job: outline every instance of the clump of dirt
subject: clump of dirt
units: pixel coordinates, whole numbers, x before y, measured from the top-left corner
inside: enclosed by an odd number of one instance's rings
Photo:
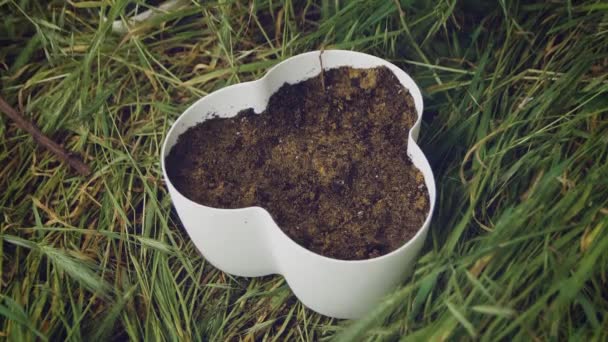
[[[417,118],[412,97],[388,68],[358,69],[344,67],[326,71],[321,75],[296,84],[284,84],[270,99],[265,112],[256,115],[252,109],[243,110],[234,117],[209,119],[189,129],[182,134],[166,159],[168,176],[178,191],[193,201],[212,207],[233,208],[260,206],[268,210],[283,231],[297,243],[319,254],[338,259],[353,260],[377,257],[395,250],[416,234],[429,211],[429,198],[422,174],[411,162],[406,153],[408,133]]]

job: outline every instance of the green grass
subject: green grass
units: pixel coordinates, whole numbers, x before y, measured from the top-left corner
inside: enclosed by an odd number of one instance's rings
[[[187,6],[121,36],[113,35],[100,13],[119,19],[127,5],[123,0],[77,1],[0,0],[0,94],[68,149],[84,155],[95,172],[87,179],[78,176],[0,115],[0,338],[14,341],[115,339],[156,340],[442,340],[446,339],[607,340],[608,333],[608,6],[601,1],[507,2],[440,1],[432,4],[417,0],[332,1],[191,1]],[[159,163],[160,146],[170,125],[190,103],[215,89],[261,76],[268,68],[291,55],[319,48],[355,49],[387,58],[407,70],[423,89],[426,107],[420,141],[432,164],[438,185],[438,203],[427,244],[412,278],[366,317],[355,322],[333,320],[311,312],[298,303],[280,276],[251,279],[231,277],[211,267],[198,253],[179,224],[163,184]]]

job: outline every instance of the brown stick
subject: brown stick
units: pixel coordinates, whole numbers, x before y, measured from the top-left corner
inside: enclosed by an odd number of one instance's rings
[[[322,46],[320,51],[319,58],[320,65],[321,71],[320,76],[321,74],[321,79],[322,87],[324,91],[326,90],[325,85],[324,72],[324,68],[322,60],[322,56],[324,51],[324,46]]]
[[[13,108],[0,96],[0,111],[5,113],[8,117],[14,121],[18,127],[28,132],[38,144],[47,149],[58,157],[58,158],[67,163],[79,173],[83,176],[88,176],[91,172],[89,166],[76,157],[72,156],[69,152],[48,137],[33,123],[28,120],[21,114]]]

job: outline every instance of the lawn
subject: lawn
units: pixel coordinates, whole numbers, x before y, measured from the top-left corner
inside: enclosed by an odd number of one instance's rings
[[[314,1],[269,0],[185,2],[185,6],[133,27],[125,34],[112,34],[110,19],[122,19],[134,7],[123,0],[79,1],[0,0],[0,95],[65,148],[84,157],[93,174],[83,177],[36,144],[32,137],[0,113],[0,339],[15,341],[42,340],[296,340],[554,340],[608,340],[608,3],[600,1],[424,1],[420,0]],[[321,316],[301,306],[281,276],[248,279],[229,276],[212,267],[201,257],[181,226],[164,185],[159,160],[161,144],[172,122],[195,100],[224,86],[261,77],[271,66],[292,55],[321,48],[363,51],[389,60],[410,73],[423,90],[425,109],[420,142],[434,169],[438,188],[438,203],[427,242],[412,277],[367,316],[357,321],[341,321]]]

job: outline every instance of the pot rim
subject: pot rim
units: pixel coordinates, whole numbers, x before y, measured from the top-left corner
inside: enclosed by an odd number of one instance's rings
[[[264,207],[254,206],[229,209],[206,206],[191,200],[185,196],[174,187],[166,171],[165,159],[168,151],[168,141],[183,119],[201,102],[209,95],[232,90],[233,86],[251,85],[261,83],[281,65],[295,58],[301,58],[311,54],[315,55],[333,53],[344,53],[357,55],[380,61],[382,65],[389,67],[394,74],[397,69],[408,79],[412,81],[414,88],[405,87],[414,99],[420,98],[420,111],[416,107],[417,119],[408,132],[408,142],[414,142],[415,148],[419,149],[429,165],[430,180],[426,182],[429,199],[429,209],[423,222],[415,235],[406,241],[398,248],[386,254],[373,258],[353,260],[338,259],[322,255],[312,251],[297,243],[283,231],[273,218],[274,223],[277,229],[294,247],[303,251],[311,257],[321,258],[325,261],[340,263],[359,264],[378,262],[388,258],[395,257],[406,249],[416,240],[420,239],[430,222],[436,201],[436,196],[432,196],[431,192],[436,193],[434,175],[428,159],[412,135],[412,131],[419,128],[422,119],[423,105],[422,95],[418,86],[407,73],[395,65],[381,58],[365,53],[347,50],[331,49],[333,50],[316,50],[292,56],[278,63],[271,68],[260,78],[254,81],[242,82],[221,88],[202,97],[190,105],[172,124],[164,139],[161,150],[161,165],[165,182],[170,187],[185,200],[203,210],[208,210],[238,212],[256,210],[262,210],[272,217]],[[202,119],[199,123],[208,119]],[[317,76],[313,74],[310,78]],[[347,63],[342,66],[349,66]],[[331,68],[324,68],[325,71]],[[420,167],[415,167],[421,171]],[[306,80],[306,78],[298,82]]]

